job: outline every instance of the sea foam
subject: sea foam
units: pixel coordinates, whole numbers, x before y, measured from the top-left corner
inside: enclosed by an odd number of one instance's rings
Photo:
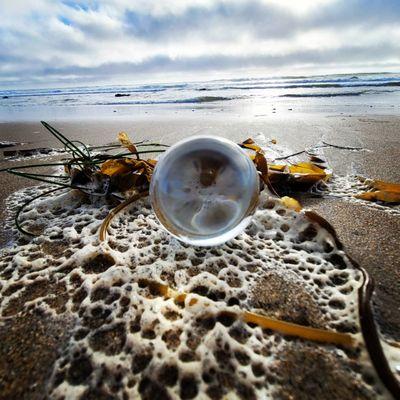
[[[74,322],[68,346],[58,355],[48,388],[50,398],[65,399],[109,396],[113,398],[173,399],[208,398],[287,398],[300,396],[311,384],[316,398],[330,398],[333,392],[340,398],[389,398],[370,362],[360,331],[358,307],[358,289],[362,283],[362,273],[353,265],[328,231],[302,213],[287,209],[277,200],[262,192],[259,206],[251,223],[243,234],[221,246],[200,248],[183,245],[164,231],[156,220],[147,199],[139,201],[112,221],[107,243],[99,243],[98,228],[112,206],[101,200],[90,200],[75,191],[49,196],[33,203],[22,216],[23,227],[40,235],[31,241],[19,239],[13,247],[4,250],[0,268],[1,302],[0,311],[3,318],[14,316],[27,309],[36,310]],[[352,334],[356,343],[354,350],[304,341],[248,324],[231,316],[226,310],[248,310],[302,324]],[[143,281],[159,282],[190,294],[183,305],[153,293]],[[41,186],[15,193],[9,201],[10,208],[22,200],[49,188]]]

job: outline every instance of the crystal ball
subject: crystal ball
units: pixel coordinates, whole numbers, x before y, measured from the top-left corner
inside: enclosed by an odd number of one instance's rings
[[[150,196],[152,207],[157,218],[161,224],[171,235],[188,244],[199,246],[213,246],[221,244],[241,233],[250,222],[252,214],[257,207],[259,192],[259,176],[253,163],[245,151],[236,144],[224,138],[208,136],[194,136],[181,141],[171,147],[161,155],[154,170],[150,185]]]

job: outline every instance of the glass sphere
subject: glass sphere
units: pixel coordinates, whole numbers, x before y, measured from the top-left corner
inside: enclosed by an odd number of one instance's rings
[[[194,136],[179,142],[162,154],[154,170],[150,186],[150,197],[153,209],[159,221],[168,232],[180,240],[189,244],[200,246],[211,246],[220,244],[236,236],[243,231],[251,219],[251,215],[257,206],[259,191],[259,179],[257,171],[253,163],[245,151],[236,144],[224,138],[205,136]]]

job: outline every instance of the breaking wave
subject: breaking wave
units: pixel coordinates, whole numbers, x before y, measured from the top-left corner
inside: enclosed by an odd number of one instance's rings
[[[303,98],[306,97],[313,97],[320,98],[331,97],[352,96],[359,96],[370,92],[366,91],[359,91],[357,92],[346,92],[326,93],[303,93],[299,94],[291,93],[282,95],[279,97]]]
[[[182,99],[173,99],[141,100],[125,101],[115,102],[117,101],[111,102],[106,102],[94,103],[97,105],[142,105],[165,104],[185,104],[204,103],[233,100],[233,97],[215,96],[200,96],[198,97]]]

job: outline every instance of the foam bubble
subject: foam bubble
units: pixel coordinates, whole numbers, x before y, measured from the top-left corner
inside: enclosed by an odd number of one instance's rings
[[[283,207],[279,202],[262,193],[259,207],[244,234],[220,246],[209,248],[191,247],[180,243],[162,229],[151,210],[147,199],[139,201],[112,222],[107,243],[98,243],[98,228],[112,205],[98,201],[94,205],[74,191],[58,195],[50,195],[32,204],[21,217],[25,228],[36,231],[40,236],[31,241],[18,239],[15,246],[4,250],[0,268],[1,303],[0,312],[3,317],[16,315],[27,308],[42,310],[50,316],[62,316],[76,322],[66,350],[59,355],[49,385],[49,395],[54,398],[80,398],[110,396],[121,398],[205,398],[218,399],[224,396],[243,399],[300,397],[309,395],[307,388],[312,387],[317,398],[331,398],[333,392],[340,398],[389,398],[372,367],[360,334],[357,291],[362,283],[362,277],[326,230],[303,215]],[[242,322],[226,312],[229,307],[257,312],[306,325],[350,333],[357,340],[357,347],[348,350],[289,337]],[[191,294],[183,305],[162,297],[142,282],[147,280],[160,282]],[[36,187],[19,192],[10,199],[11,206],[47,187]],[[195,305],[189,306],[192,297],[199,299]]]
[[[327,183],[325,187],[320,187],[315,190],[318,194],[321,194],[327,197],[331,197],[338,198],[370,208],[379,210],[392,215],[400,216],[400,205],[392,204],[388,205],[382,202],[373,202],[355,198],[354,196],[363,192],[370,190],[370,188],[355,175],[339,176],[333,175]]]

